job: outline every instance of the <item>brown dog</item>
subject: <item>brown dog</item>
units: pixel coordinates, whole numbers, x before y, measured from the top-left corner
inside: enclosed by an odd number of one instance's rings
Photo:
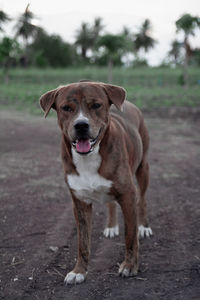
[[[45,118],[52,107],[56,110],[59,124],[62,132],[62,157],[66,182],[71,192],[74,206],[74,214],[77,222],[78,240],[78,258],[74,269],[64,278],[67,284],[84,282],[87,272],[90,248],[92,205],[93,201],[107,202],[108,216],[107,227],[104,231],[105,237],[113,237],[119,233],[116,211],[116,201],[120,206],[123,212],[125,227],[125,239],[126,249],[125,258],[119,269],[119,274],[124,277],[135,275],[138,270],[138,234],[142,237],[152,235],[152,230],[148,226],[146,216],[146,205],[145,194],[149,179],[149,168],[147,160],[147,153],[149,141],[148,133],[140,110],[125,100],[125,90],[117,86],[93,82],[79,82],[60,87],[45,94],[40,98],[40,104],[45,113]],[[139,188],[139,193],[137,193],[134,181],[135,174]],[[115,107],[110,109],[113,103]]]

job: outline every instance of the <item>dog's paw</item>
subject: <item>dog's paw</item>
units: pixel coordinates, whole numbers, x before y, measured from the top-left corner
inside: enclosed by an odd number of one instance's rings
[[[82,283],[85,279],[87,274],[86,273],[82,274],[84,273],[76,273],[72,271],[68,273],[65,278],[64,281],[67,284],[71,284]]]
[[[106,238],[112,238],[119,235],[119,225],[114,226],[116,227],[109,227],[105,228],[103,233]]]
[[[142,225],[140,225],[138,229],[139,238],[140,237],[142,238],[149,237],[152,235],[153,235],[152,229],[150,227],[146,227]]]
[[[126,262],[125,260],[121,265],[120,264],[119,270],[118,272],[120,276],[125,277],[127,277],[136,276],[138,272],[138,266],[136,265],[131,265],[131,264]]]

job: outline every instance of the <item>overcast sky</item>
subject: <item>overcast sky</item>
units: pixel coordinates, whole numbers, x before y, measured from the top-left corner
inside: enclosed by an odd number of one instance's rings
[[[200,16],[200,0],[123,0],[119,1],[115,0],[71,0],[59,0],[55,1],[47,0],[0,0],[0,10],[2,9],[13,18],[16,18],[19,14],[23,12],[27,4],[30,3],[30,8],[38,17],[37,24],[46,29],[48,33],[55,33],[59,34],[67,41],[73,42],[75,33],[80,26],[81,22],[87,22],[92,23],[95,17],[102,17],[106,32],[117,33],[125,26],[129,27],[131,31],[135,32],[141,24],[146,18],[150,19],[153,25],[152,35],[158,42],[155,48],[148,53],[147,57],[151,65],[157,65],[162,61],[169,49],[170,43],[175,37],[176,28],[175,27],[175,22],[182,14],[187,13]],[[193,47],[200,47],[200,30],[198,30],[195,37],[190,39]],[[183,37],[179,34],[177,37],[180,39]]]

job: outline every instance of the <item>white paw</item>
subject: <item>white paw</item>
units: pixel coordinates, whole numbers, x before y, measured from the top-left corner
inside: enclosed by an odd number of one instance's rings
[[[81,283],[85,280],[86,276],[86,274],[79,273],[75,273],[72,271],[68,273],[65,278],[64,281],[67,284],[72,284]]]
[[[146,237],[151,237],[149,236],[153,235],[152,229],[150,227],[146,227],[142,225],[140,225],[138,231],[139,237],[143,238]]]
[[[123,268],[125,269],[119,270],[119,272],[120,276],[125,277],[129,277],[130,276],[130,272],[127,268]]]
[[[136,267],[132,266],[129,266],[124,263],[123,262],[120,266],[119,270],[118,272],[120,276],[124,277],[128,277],[137,275],[137,265]]]
[[[114,227],[109,227],[105,228],[103,233],[106,238],[112,238],[119,235],[119,226],[117,225]]]

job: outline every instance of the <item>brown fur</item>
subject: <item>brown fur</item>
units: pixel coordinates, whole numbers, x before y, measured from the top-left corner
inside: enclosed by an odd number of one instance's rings
[[[138,224],[147,226],[145,193],[149,182],[149,168],[147,160],[147,153],[149,142],[148,133],[141,112],[136,107],[125,100],[125,91],[120,87],[101,83],[87,82],[82,82],[68,85],[49,92],[41,97],[40,102],[46,116],[51,108],[57,110],[58,122],[62,132],[62,157],[67,183],[67,175],[72,174],[78,174],[72,158],[71,147],[71,142],[73,138],[73,121],[81,109],[89,119],[94,137],[100,132],[98,139],[100,143],[100,153],[102,160],[100,167],[98,171],[101,176],[113,182],[110,192],[121,207],[124,216],[126,253],[124,262],[121,264],[119,272],[123,274],[123,270],[128,270],[128,276],[136,274],[138,269]],[[87,270],[90,250],[90,238],[91,226],[92,204],[89,205],[77,199],[72,189],[71,192],[74,205],[74,214],[77,222],[78,240],[78,259],[73,272],[86,274]],[[116,209],[116,203],[107,203],[108,211],[107,227],[113,227],[117,224]],[[101,109],[95,112],[90,110],[90,106],[95,100],[102,104]],[[137,204],[137,196],[136,189],[133,178],[135,174],[139,187],[139,201]],[[67,104],[71,106],[72,113],[63,112],[62,107]],[[109,113],[111,104],[115,105]],[[120,111],[123,105],[123,112]]]

